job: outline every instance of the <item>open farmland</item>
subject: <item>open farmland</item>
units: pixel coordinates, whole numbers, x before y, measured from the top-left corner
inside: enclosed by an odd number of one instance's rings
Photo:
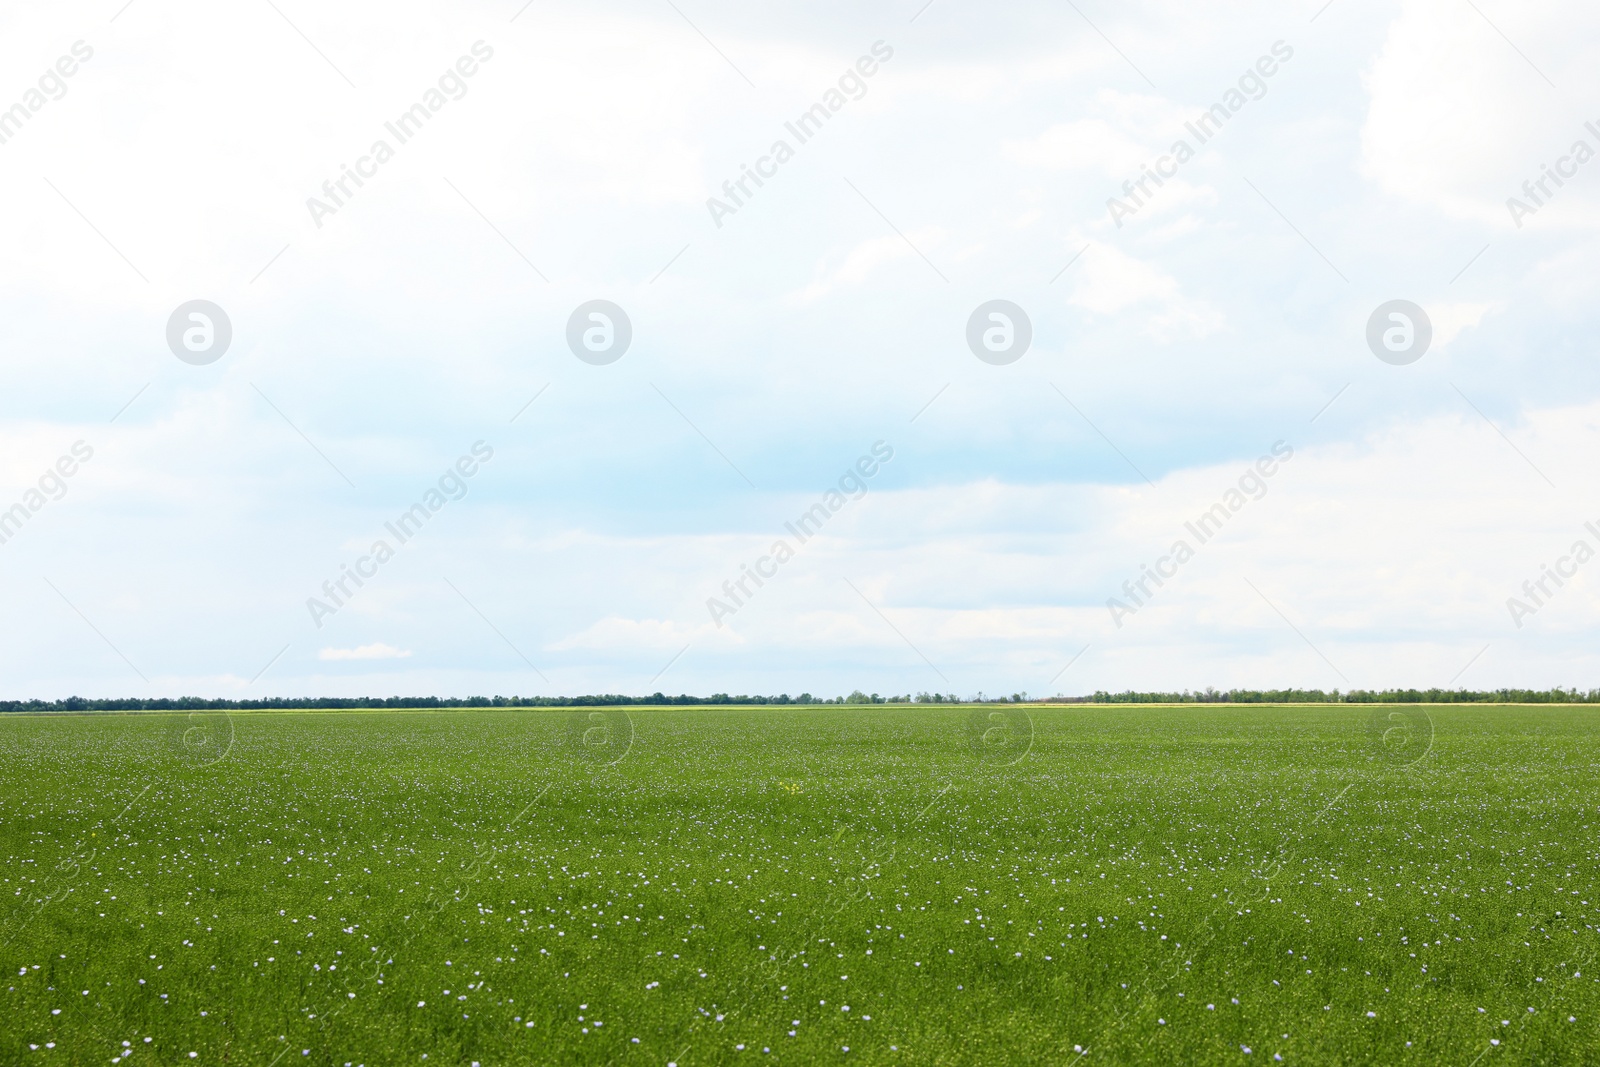
[[[5,716],[0,722],[2,887],[0,1061],[47,1064],[202,1064],[845,1063],[1571,1063],[1600,1061],[1599,723],[1587,707],[1379,706],[1215,706],[1061,707],[849,707],[152,715]]]

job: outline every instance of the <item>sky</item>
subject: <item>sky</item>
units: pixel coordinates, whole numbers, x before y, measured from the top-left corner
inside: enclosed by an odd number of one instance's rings
[[[1600,367],[1595,360],[1600,247],[1600,72],[1588,54],[1600,8],[1494,0],[976,3],[489,2],[113,1],[72,5],[17,0],[0,11],[0,466],[0,697],[628,694],[1072,694],[1131,689],[1595,686],[1600,659]]]

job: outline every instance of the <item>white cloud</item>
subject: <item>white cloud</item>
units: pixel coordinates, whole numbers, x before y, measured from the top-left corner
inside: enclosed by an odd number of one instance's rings
[[[1071,509],[1035,515],[1039,544],[998,537],[1030,500],[1067,502],[1066,487],[967,485],[885,499],[854,549],[856,582],[912,643],[946,674],[975,689],[986,676],[985,658],[1008,656],[1058,667],[1087,643],[1092,650],[1061,685],[1069,692],[1131,683],[1143,688],[1195,685],[1445,685],[1486,642],[1498,651],[1461,684],[1554,684],[1570,677],[1550,668],[1564,656],[1581,654],[1578,641],[1600,623],[1600,571],[1583,574],[1520,630],[1512,622],[1505,601],[1582,536],[1600,548],[1582,522],[1600,515],[1551,504],[1555,496],[1541,477],[1475,412],[1396,426],[1357,445],[1304,446],[1204,545],[1187,526],[1239,484],[1256,457],[1177,472],[1137,495],[1099,487],[1075,487]],[[1529,412],[1501,424],[1514,442],[1574,499],[1594,499],[1600,480],[1580,459],[1600,420],[1600,404]],[[1105,604],[1182,539],[1197,551],[1136,615],[1116,627]],[[858,639],[914,667],[901,639],[866,608],[843,597],[836,610],[862,627]],[[774,621],[746,633],[753,645],[807,638]],[[1249,586],[1259,588],[1348,678],[1343,681]],[[914,543],[875,541],[905,527],[925,531]],[[958,604],[945,594],[950,574],[967,578]],[[1007,684],[1042,692],[1048,675],[1027,685],[1009,673]],[[947,528],[935,515],[963,515],[963,528]],[[1088,517],[1083,528],[1073,529],[1069,514]]]
[[[1183,337],[1203,337],[1222,328],[1225,321],[1221,313],[1206,302],[1184,296],[1176,279],[1153,266],[1110,245],[1096,242],[1083,256],[1083,263],[1069,301],[1073,305],[1103,315],[1118,315],[1153,304],[1159,307],[1141,314],[1146,331],[1159,340],[1168,341]]]
[[[1084,255],[1083,268],[1069,301],[1074,305],[1099,314],[1112,315],[1152,300],[1169,301],[1178,297],[1179,288],[1176,280],[1158,269],[1110,245],[1094,244]]]
[[[1137,176],[1141,167],[1164,154],[1173,137],[1180,136],[1184,120],[1183,110],[1164,97],[1126,93],[1105,89],[1096,92],[1087,106],[1094,116],[1056,123],[1030,139],[1006,141],[1001,147],[1006,157],[1025,166],[1056,170],[1096,170],[1107,177],[1117,179]]]
[[[547,645],[549,651],[595,650],[626,651],[642,649],[677,650],[696,639],[708,635],[716,628],[708,622],[698,625],[686,624],[667,619],[637,619],[608,615],[574,634]]]
[[[1006,157],[1023,165],[1058,170],[1088,170],[1097,172],[1110,180],[1138,175],[1140,165],[1151,159],[1150,149],[1104,119],[1085,119],[1054,125],[1031,140],[1006,142],[1003,147]]]
[[[413,655],[412,651],[399,649],[383,643],[372,643],[354,648],[346,649],[326,647],[319,650],[318,659],[326,662],[349,661],[388,660],[409,658]]]
[[[0,552],[0,671],[11,693],[594,692],[640,687],[688,644],[670,676],[686,691],[1034,689],[1091,640],[1063,687],[1320,680],[1321,663],[1242,582],[1253,580],[1355,679],[1412,683],[1494,639],[1473,680],[1577,681],[1600,624],[1581,578],[1521,630],[1504,631],[1503,598],[1571,538],[1600,424],[1592,367],[1600,159],[1515,232],[1503,203],[1600,115],[1573,110],[1600,97],[1595,5],[1420,0],[1329,8],[1298,48],[1272,89],[1116,229],[1105,208],[1270,41],[1283,13],[1263,0],[1200,7],[1163,0],[1094,18],[1126,60],[1065,5],[932,6],[855,100],[718,229],[703,205],[878,36],[854,9],[817,8],[798,21],[764,8],[709,9],[696,19],[753,87],[667,6],[596,11],[565,1],[512,12],[410,1],[307,8],[297,22],[356,88],[265,5],[135,4],[121,14],[29,0],[0,10],[0,67],[38,73],[81,37],[96,56],[0,150],[11,256],[0,258],[0,505],[17,500],[80,437],[96,455]],[[1237,474],[1253,439],[1304,432],[1309,440],[1278,482],[1123,631],[1109,630],[1103,601]],[[890,471],[718,630],[704,603],[876,437],[900,449]],[[310,197],[480,37],[496,57],[319,230],[305,210]],[[478,438],[498,457],[318,631],[305,606]],[[1408,294],[1430,308],[1437,349],[1475,357],[1396,369],[1370,358],[1361,331],[1378,301]],[[962,334],[973,307],[993,297],[1017,300],[1034,320],[1035,350],[1005,369],[974,361]],[[177,303],[214,299],[233,317],[234,349],[210,368],[177,363],[161,334]],[[625,306],[636,330],[626,358],[602,368],[572,358],[562,332],[575,306],[600,296]],[[1149,488],[1048,387],[1052,380],[1157,483]],[[1241,180],[1247,174],[1351,280],[1344,284]],[[1561,489],[1554,492],[1451,388],[1453,379]],[[848,577],[951,679],[947,686],[844,582]],[[1349,393],[1311,428],[1304,421],[1349,381]],[[847,176],[893,221],[888,226],[845,185]],[[935,276],[891,225],[938,263]]]
[[[845,255],[836,267],[819,266],[816,278],[803,289],[789,298],[793,304],[806,304],[821,299],[838,288],[864,282],[882,266],[901,260],[918,258],[913,246],[926,255],[941,247],[946,233],[936,226],[910,230],[904,238],[896,234],[869,239],[854,246]]]
[[[1437,350],[1443,350],[1464,331],[1479,326],[1486,314],[1500,310],[1503,305],[1488,303],[1455,303],[1435,305],[1428,311],[1433,328],[1432,347]]]
[[[1578,137],[1600,152],[1600,139],[1584,130],[1584,121],[1597,116],[1571,110],[1545,80],[1548,75],[1576,98],[1591,97],[1598,80],[1592,62],[1577,59],[1584,50],[1578,45],[1600,31],[1600,13],[1592,5],[1564,4],[1498,9],[1493,25],[1476,9],[1447,0],[1407,0],[1363,78],[1370,101],[1361,134],[1361,171],[1388,193],[1502,230],[1516,229],[1505,201],[1522,195],[1523,181],[1542,177],[1542,167],[1566,153]],[[1555,194],[1563,224],[1600,225],[1600,198],[1595,181],[1578,181]],[[1585,170],[1600,170],[1594,161]]]

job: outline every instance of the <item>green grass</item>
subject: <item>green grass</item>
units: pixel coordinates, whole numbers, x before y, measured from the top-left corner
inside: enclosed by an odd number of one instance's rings
[[[107,1064],[129,1043],[133,1064],[389,1064],[1030,1063],[1116,1063],[1474,1063],[1600,1063],[1600,900],[1596,900],[1600,718],[1583,706],[1383,708],[1376,730],[1368,707],[1050,707],[1011,709],[893,707],[632,709],[623,712],[286,713],[0,717],[1,1062]]]

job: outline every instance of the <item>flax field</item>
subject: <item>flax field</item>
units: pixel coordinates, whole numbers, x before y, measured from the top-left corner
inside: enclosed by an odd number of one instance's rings
[[[381,1065],[702,1064],[1540,1064],[1600,1062],[1600,724],[1591,708],[1554,706],[833,706],[2,716],[0,731],[0,1062],[20,1064]]]

